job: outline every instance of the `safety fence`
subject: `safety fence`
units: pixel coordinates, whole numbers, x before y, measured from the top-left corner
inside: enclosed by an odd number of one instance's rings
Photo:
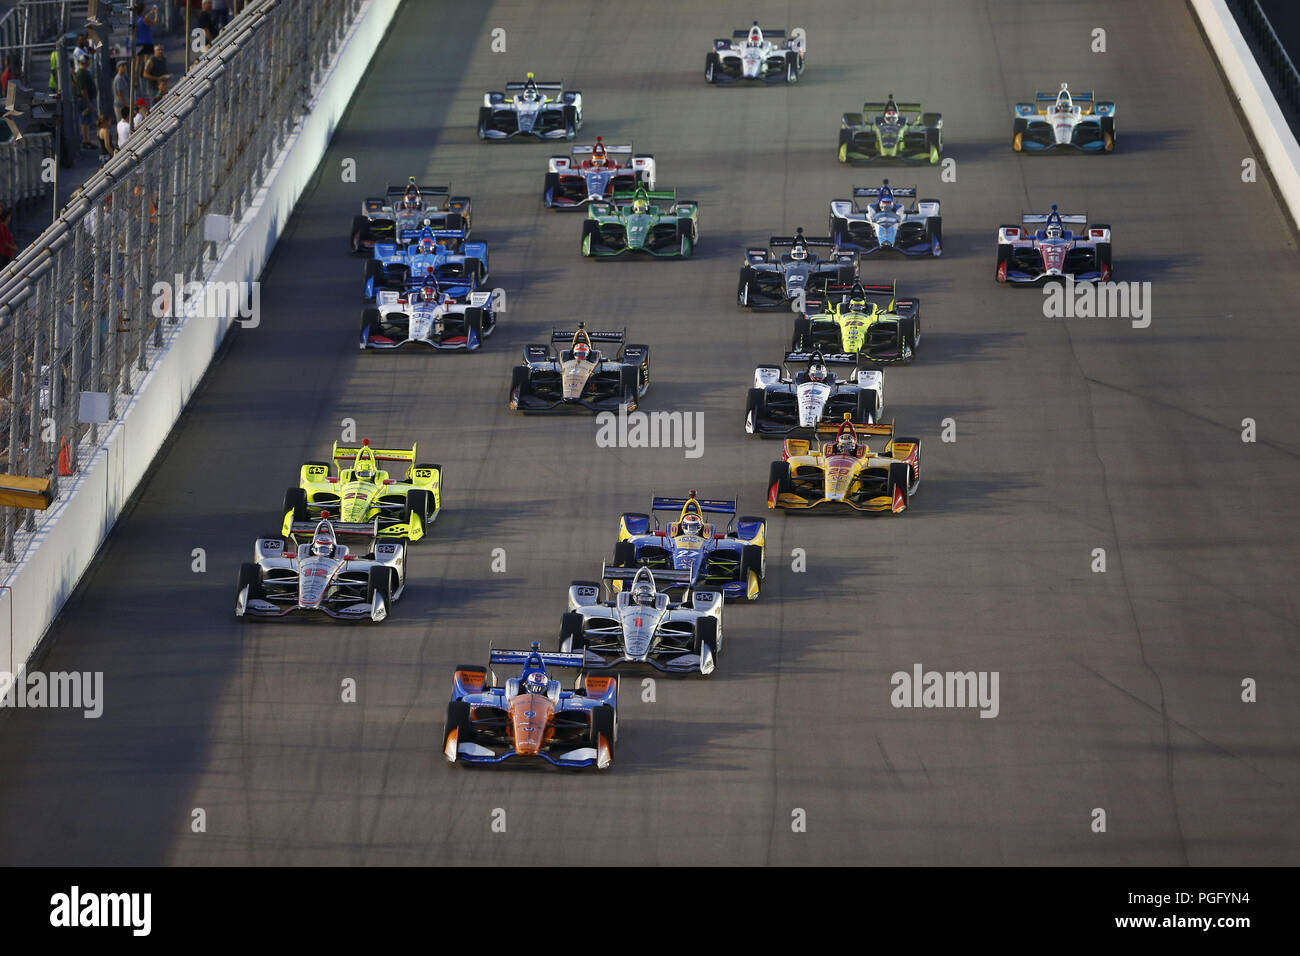
[[[1271,70],[1291,110],[1300,110],[1300,72],[1280,40],[1272,24],[1257,0],[1236,0],[1234,7],[1249,27],[1258,45],[1259,52],[1264,61],[1261,65]]]
[[[253,0],[169,96],[162,99],[123,149],[89,180],[49,229],[0,274],[0,472],[51,479],[51,494],[88,459],[166,341],[180,326],[172,293],[206,278],[231,224],[239,221],[267,176],[274,157],[294,129],[311,94],[362,7],[364,0]],[[22,556],[42,521],[43,512],[5,508],[0,573]]]

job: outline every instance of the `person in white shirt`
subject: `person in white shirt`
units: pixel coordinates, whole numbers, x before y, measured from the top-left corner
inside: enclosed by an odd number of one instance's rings
[[[131,126],[129,120],[129,109],[124,106],[119,109],[119,120],[116,125],[117,145],[119,149],[124,148],[131,132]]]

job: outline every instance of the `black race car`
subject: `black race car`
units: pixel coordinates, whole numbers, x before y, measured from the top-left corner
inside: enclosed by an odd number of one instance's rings
[[[772,236],[769,241],[769,248],[753,247],[746,249],[744,266],[740,270],[737,299],[740,308],[778,308],[801,303],[808,297],[821,297],[828,285],[851,285],[856,279],[857,254],[840,251],[835,241],[829,237],[812,239],[805,237],[800,227],[793,237]],[[827,249],[835,251],[824,258],[812,250]]]
[[[649,346],[642,344],[624,344],[625,331],[588,331],[581,322],[575,331],[552,331],[551,345],[531,344],[524,347],[524,363],[514,369],[510,389],[509,408],[529,412],[558,411],[580,409],[595,411],[615,410],[624,405],[632,411],[648,389],[650,377]],[[607,355],[594,347],[593,343],[617,343],[619,347],[615,355]],[[568,343],[568,347],[556,352],[555,343]]]

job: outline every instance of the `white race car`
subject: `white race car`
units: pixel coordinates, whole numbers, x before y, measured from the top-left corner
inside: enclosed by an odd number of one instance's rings
[[[1016,103],[1014,112],[1012,149],[1018,152],[1039,152],[1057,148],[1072,148],[1087,152],[1110,153],[1115,146],[1115,102],[1097,102],[1093,92],[1071,93],[1064,82],[1058,93],[1038,92],[1033,103]]]
[[[236,617],[281,617],[299,611],[317,611],[339,620],[382,622],[404,590],[406,542],[389,538],[379,539],[378,521],[367,524],[334,523],[326,517],[317,522],[291,523],[289,540],[279,537],[261,538],[255,542],[254,561],[240,565],[237,588]],[[359,542],[356,553],[338,542],[341,536]],[[286,546],[296,543],[300,535],[308,538],[292,552]]]
[[[712,84],[736,82],[742,80],[795,83],[804,70],[806,47],[806,32],[801,28],[792,29],[788,37],[785,31],[761,29],[755,20],[749,30],[735,30],[731,39],[716,39],[706,59],[705,76],[707,82]]]
[[[748,393],[745,426],[746,434],[784,437],[798,429],[809,430],[821,423],[838,423],[846,413],[852,415],[854,421],[869,424],[878,422],[884,407],[883,390],[883,371],[857,368],[857,356],[846,354],[825,354],[818,352],[789,352],[784,362],[807,362],[806,370],[792,371],[786,366],[765,365],[756,367],[753,384]],[[853,369],[844,377],[837,376],[827,368],[832,364],[850,365]]]
[[[458,301],[450,295],[439,291],[437,283],[426,277],[426,285],[412,287],[407,291],[381,290],[376,295],[377,307],[365,309],[361,320],[360,349],[397,349],[413,345],[442,350],[477,350],[496,328],[496,316],[491,304],[493,295],[491,291],[471,291],[466,299]]]
[[[582,93],[575,91],[564,92],[562,82],[537,82],[530,72],[524,81],[506,83],[506,93],[496,91],[486,92],[479,114],[478,133],[479,140],[504,140],[519,135],[529,135],[548,140],[573,139],[583,122]]]
[[[851,200],[833,200],[830,204],[830,234],[841,249],[853,250],[865,255],[881,251],[891,251],[911,256],[926,255],[938,257],[942,252],[942,224],[939,200],[929,199],[915,200],[918,191],[915,186],[891,187],[887,178],[880,187],[853,187],[853,199],[869,199],[864,206],[859,207]],[[898,199],[914,199],[911,209]]]

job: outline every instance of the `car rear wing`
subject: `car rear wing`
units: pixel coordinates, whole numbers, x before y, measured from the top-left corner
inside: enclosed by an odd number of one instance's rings
[[[858,283],[868,298],[880,298],[897,299],[897,285],[896,281],[890,284]],[[855,284],[828,284],[825,288],[827,299],[834,293],[850,293],[855,288]],[[824,304],[824,300],[818,300],[817,304]]]
[[[423,238],[430,238],[437,242],[450,239],[463,241],[467,236],[463,229],[454,230],[450,229],[432,228],[428,225],[418,229],[409,229],[400,231],[399,239],[404,242],[415,242]]]
[[[537,90],[560,91],[563,89],[563,81],[533,81],[532,84]],[[506,83],[504,88],[508,91],[521,91],[528,88],[529,81],[515,81]]]
[[[450,196],[450,186],[437,186],[417,185],[416,187],[422,198],[428,196]],[[411,184],[405,186],[387,186],[385,194],[386,198],[403,197]]]
[[[875,198],[880,195],[883,187],[861,187],[855,186],[852,193],[854,198]],[[904,198],[915,198],[917,194],[917,186],[888,186],[894,196]]]
[[[693,584],[693,574],[690,570],[667,569],[648,569],[658,592],[666,588]],[[604,565],[602,569],[602,580],[609,582],[617,581],[622,582],[631,582],[645,568],[630,568],[612,567]]]
[[[1063,224],[1079,225],[1086,225],[1088,218],[1086,214],[1058,214],[1056,215]],[[1023,224],[1039,224],[1048,222],[1053,214],[1025,214],[1020,217]]]
[[[859,358],[856,354],[848,353],[824,353],[805,351],[792,351],[786,354],[783,361],[787,363],[796,362],[810,362],[816,359],[825,363],[858,364]]]
[[[1077,92],[1067,90],[1072,103],[1080,107],[1083,115],[1091,114],[1095,106],[1095,96],[1093,91]],[[1046,113],[1048,108],[1058,100],[1061,91],[1054,92],[1038,91],[1035,95],[1034,104],[1039,114]]]
[[[680,497],[665,497],[653,496],[651,511],[671,510],[680,511],[686,504],[688,500],[693,500],[698,503],[701,513],[736,514],[738,510],[738,499],[709,499],[694,497],[690,498]]]
[[[882,113],[888,109],[890,101],[868,101],[863,104],[862,114]],[[896,110],[901,113],[912,113],[921,114],[923,105],[919,102],[901,102],[895,101],[893,105]]]
[[[807,245],[811,247],[828,248],[834,248],[838,245],[833,237],[824,237],[812,238],[800,235],[801,236],[771,236],[769,240],[769,247],[773,249],[791,247],[795,244],[797,239],[801,239]]]
[[[370,448],[376,461],[395,461],[412,463],[416,460],[418,443],[413,443],[410,450]],[[361,450],[361,446],[343,446],[335,441],[332,452],[332,458],[337,463],[354,461]]]
[[[605,152],[609,154],[626,155],[631,155],[633,152],[633,145],[606,145],[602,143]],[[571,150],[571,154],[575,156],[583,156],[593,154],[595,148],[594,144],[590,145],[574,146]]]
[[[506,664],[527,664],[531,658],[537,657],[545,667],[583,668],[586,656],[582,653],[545,652],[538,650],[494,649],[490,650],[489,665]]]
[[[625,339],[625,331],[590,331],[583,329],[582,332],[593,342],[601,341],[622,343]],[[551,343],[566,342],[572,342],[579,330],[566,330],[554,329],[551,338]]]
[[[669,190],[653,190],[645,191],[646,199],[653,201],[659,200],[677,202],[676,188]],[[612,200],[615,203],[634,201],[638,191],[621,191],[613,193]]]
[[[379,537],[378,518],[369,523],[363,522],[356,523],[335,521],[331,518],[329,522],[333,529],[336,538],[353,537],[367,538],[373,541]],[[306,521],[304,522],[292,522],[289,527],[289,535],[296,540],[299,537],[313,538],[320,521]]]
[[[853,422],[849,423],[855,432],[859,435],[868,435],[887,436],[892,442],[894,433],[894,424],[892,420],[889,424],[863,424]],[[815,429],[815,435],[819,437],[836,436],[841,428],[846,423],[842,421],[833,423],[818,423]]]
[[[760,26],[759,29],[762,35],[765,40],[784,40],[787,33],[783,30],[768,30]],[[750,28],[733,30],[732,39],[748,39],[750,32],[753,28],[752,25]]]

